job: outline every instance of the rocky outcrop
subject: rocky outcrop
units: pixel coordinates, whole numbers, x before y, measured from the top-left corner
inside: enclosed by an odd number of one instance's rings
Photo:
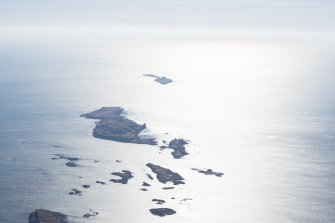
[[[158,180],[162,183],[172,182],[174,185],[185,184],[183,181],[184,179],[181,175],[166,168],[150,163],[147,164],[147,165],[152,171],[152,172],[156,174]]]
[[[161,199],[152,199],[152,201],[159,205],[166,203],[165,202],[165,200]]]
[[[119,107],[104,107],[100,109],[93,112],[81,115],[81,117],[85,117],[91,119],[98,119],[100,120],[96,125],[93,131],[93,136],[97,138],[115,141],[127,143],[145,144],[154,145],[158,144],[154,138],[150,138],[140,137],[139,134],[146,128],[146,124],[141,125],[135,122],[124,117],[124,110]]]
[[[155,209],[151,209],[149,210],[151,214],[162,217],[169,215],[177,214],[175,213],[177,212],[172,209],[168,208],[153,208]]]
[[[211,169],[207,169],[203,170],[202,169],[192,168],[192,170],[193,170],[206,175],[213,175],[219,177],[221,177],[225,174],[221,172],[216,172]]]
[[[66,215],[60,213],[42,209],[37,209],[29,215],[29,219],[28,223],[66,223],[68,222],[67,217]]]
[[[188,154],[186,151],[185,145],[189,144],[188,143],[186,140],[182,139],[174,139],[170,141],[168,145],[168,148],[173,149],[173,152],[171,153],[175,159],[179,159]]]
[[[127,170],[122,170],[122,172],[116,172],[110,173],[113,175],[118,176],[122,179],[111,179],[110,181],[114,183],[116,183],[127,184],[129,180],[129,179],[133,178],[132,172]]]

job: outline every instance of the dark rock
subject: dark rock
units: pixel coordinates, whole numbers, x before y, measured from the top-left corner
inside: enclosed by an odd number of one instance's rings
[[[69,192],[69,195],[79,195],[77,196],[82,195],[82,191],[81,191],[77,189],[70,189],[73,191]]]
[[[102,181],[96,181],[97,184],[105,185],[106,183]]]
[[[73,162],[67,162],[66,165],[70,167],[75,167],[79,166],[79,165]]]
[[[173,82],[173,80],[169,78],[163,76],[161,77],[156,75],[150,74],[144,74],[144,76],[152,77],[156,79],[153,80],[163,85],[169,84],[169,83]]]
[[[84,117],[92,119],[101,119],[96,125],[93,131],[93,136],[97,138],[115,141],[119,142],[130,143],[145,144],[154,145],[158,144],[154,138],[148,138],[140,137],[139,134],[146,128],[146,124],[140,125],[135,122],[124,117],[124,110],[119,107],[104,107],[100,109],[93,112],[81,115],[81,117]]]
[[[183,182],[184,178],[182,176],[177,173],[172,171],[169,169],[150,163],[147,164],[147,165],[156,175],[158,180],[162,183],[172,182],[175,185],[182,184],[186,184]]]
[[[225,174],[221,172],[216,172],[211,169],[207,169],[203,170],[202,169],[192,168],[192,170],[193,170],[206,175],[213,175],[219,177],[221,177]]]
[[[91,185],[82,185],[82,187],[86,189],[91,187],[89,186]]]
[[[170,190],[175,188],[173,187],[164,187],[161,189],[166,190]]]
[[[94,211],[91,209],[89,209],[89,213],[84,214],[83,217],[85,218],[94,217],[98,215],[100,213],[95,211]]]
[[[159,205],[166,203],[165,202],[165,200],[159,199],[152,199],[152,201]]]
[[[177,212],[172,209],[168,208],[155,208],[153,209],[148,210],[152,213],[151,214],[162,217],[169,215],[177,214],[175,213]]]
[[[123,162],[121,160],[116,160],[115,162],[119,163]]]
[[[149,174],[146,174],[147,177],[151,180],[155,179]]]
[[[139,190],[146,191],[148,190],[146,188],[142,188]]]
[[[118,183],[127,184],[129,179],[133,178],[132,172],[131,172],[127,170],[122,170],[122,172],[116,172],[110,173],[113,175],[118,176],[122,179],[111,179],[110,181],[114,183]]]
[[[60,213],[42,209],[37,209],[29,215],[29,222],[27,223],[67,223],[68,221],[68,219],[66,215]]]
[[[186,140],[182,139],[174,139],[168,143],[168,148],[173,149],[173,152],[171,153],[175,159],[179,159],[188,154],[186,151],[185,145],[189,144],[188,143]]]
[[[145,187],[152,186],[146,182],[143,182],[142,185],[143,186]]]

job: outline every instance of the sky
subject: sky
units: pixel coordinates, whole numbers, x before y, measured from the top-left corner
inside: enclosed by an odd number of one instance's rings
[[[335,1],[331,0],[213,0],[144,0],[126,0],[120,1],[110,0],[9,0],[0,0],[0,27],[41,26],[67,27],[65,26],[86,27],[126,27],[174,28],[236,30],[279,31],[288,31],[334,33],[335,29]]]

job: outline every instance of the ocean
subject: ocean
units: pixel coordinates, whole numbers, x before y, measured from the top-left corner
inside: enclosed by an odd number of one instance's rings
[[[0,223],[26,223],[29,213],[39,208],[61,212],[68,215],[73,222],[121,222],[125,223],[160,222],[209,222],[213,223],[230,222],[335,222],[335,82],[333,62],[334,52],[330,40],[320,41],[321,37],[293,36],[278,37],[272,34],[266,37],[254,33],[241,37],[241,33],[223,33],[212,38],[192,34],[175,37],[170,31],[164,34],[151,33],[139,34],[137,30],[123,30],[122,34],[109,32],[103,40],[87,36],[83,39],[73,39],[70,43],[58,38],[41,41],[37,40],[2,40],[0,47]],[[93,111],[104,106],[121,106],[127,111],[127,117],[139,123],[146,123],[148,128],[144,134],[157,137],[159,141],[180,138],[188,139],[191,143],[186,147],[189,154],[180,160],[171,158],[170,150],[161,150],[155,146],[121,143],[94,138],[91,133],[95,125],[94,121],[80,117],[81,114]],[[154,163],[177,172],[185,178],[185,185],[176,186],[175,190],[161,190],[166,185],[147,179],[147,163]],[[125,185],[109,182],[113,177],[110,173],[128,169],[134,173],[134,178]],[[148,210],[157,207],[173,208],[178,214],[162,218],[152,215]],[[149,73],[170,77],[174,82],[167,85],[161,85],[142,75]],[[79,158],[78,167],[65,166],[66,160],[56,159],[55,153]],[[198,173],[190,168],[208,168],[225,173],[221,178]],[[85,219],[81,217],[91,209],[100,213],[96,216]],[[68,195],[72,188],[82,190],[82,196]],[[153,204],[152,199],[163,199],[167,202],[163,205]],[[151,184],[147,191],[140,190],[144,181]],[[97,184],[96,180],[106,182],[106,186]],[[87,189],[81,188],[85,183],[92,186]]]

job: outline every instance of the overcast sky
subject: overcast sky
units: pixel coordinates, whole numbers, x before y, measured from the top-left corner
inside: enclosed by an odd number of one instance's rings
[[[155,27],[182,28],[208,28],[234,30],[260,30],[330,32],[335,31],[335,0],[201,0],[121,0],[17,0],[0,0],[0,26],[105,26]]]

